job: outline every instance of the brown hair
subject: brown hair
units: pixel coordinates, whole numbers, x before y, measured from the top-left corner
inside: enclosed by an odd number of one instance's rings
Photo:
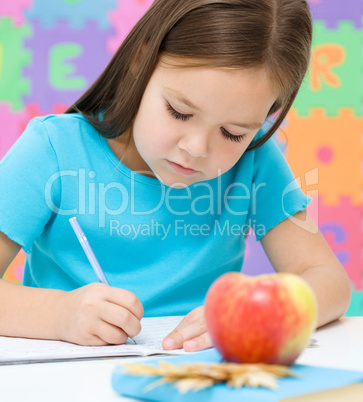
[[[138,22],[123,42],[103,72],[91,87],[68,109],[65,113],[81,112],[103,137],[110,138],[120,137],[132,125],[139,107],[144,91],[161,55],[167,55],[186,59],[193,59],[193,66],[243,68],[265,68],[269,77],[275,85],[280,95],[267,115],[269,116],[279,111],[277,118],[265,135],[249,146],[250,150],[258,147],[270,138],[282,123],[293,103],[309,65],[312,36],[312,22],[309,7],[306,0],[155,0],[151,7]],[[102,120],[99,113],[103,113]]]

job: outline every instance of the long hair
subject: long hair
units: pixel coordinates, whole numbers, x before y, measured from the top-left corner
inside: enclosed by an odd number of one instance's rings
[[[239,69],[265,68],[269,78],[278,90],[279,96],[269,111],[268,116],[276,113],[277,117],[268,131],[257,141],[251,144],[248,149],[254,149],[266,142],[280,126],[291,107],[300,87],[309,65],[312,39],[312,20],[307,0],[155,0],[151,7],[137,23],[123,42],[105,69],[94,83],[65,113],[81,112],[101,135],[107,138],[117,138],[127,131],[134,121],[144,92],[150,78],[161,56],[166,55],[192,61],[192,66],[219,67],[227,67]]]

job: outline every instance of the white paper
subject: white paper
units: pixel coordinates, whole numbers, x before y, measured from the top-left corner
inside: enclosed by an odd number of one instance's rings
[[[157,354],[183,354],[187,353],[182,349],[167,351],[163,349],[161,344],[164,337],[170,333],[179,323],[184,316],[169,316],[167,317],[148,317],[141,320],[142,329],[140,333],[132,339],[136,340],[136,345],[129,339],[124,345],[96,346],[95,347],[83,346],[61,341],[43,340],[22,338],[4,337],[0,337],[0,364],[49,361],[68,359],[121,356],[145,356]]]

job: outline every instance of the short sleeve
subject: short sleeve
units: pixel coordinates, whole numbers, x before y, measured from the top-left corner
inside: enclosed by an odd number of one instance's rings
[[[12,240],[21,245],[27,254],[31,252],[31,247],[35,240],[43,231],[52,214],[51,206],[56,204],[60,194],[57,184],[60,180],[54,180],[54,176],[59,171],[56,155],[43,122],[38,118],[31,120],[26,129],[17,141],[0,162],[0,231],[4,233]]]
[[[306,208],[311,201],[311,197],[305,195],[301,190],[297,180],[295,179],[291,170],[284,156],[275,141],[271,138],[264,144],[255,150],[254,170],[252,187],[251,200],[248,216],[248,222],[255,234],[258,241],[271,229],[285,219]]]

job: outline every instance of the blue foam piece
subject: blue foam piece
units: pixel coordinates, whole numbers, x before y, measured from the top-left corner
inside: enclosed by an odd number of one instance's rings
[[[114,390],[121,395],[149,401],[170,402],[215,402],[226,401],[230,402],[237,401],[258,401],[262,402],[277,401],[281,399],[340,387],[363,381],[363,372],[326,368],[295,364],[291,366],[291,370],[295,373],[296,377],[282,378],[278,380],[279,389],[275,390],[260,388],[244,387],[236,390],[223,384],[217,384],[210,388],[196,392],[192,391],[182,395],[171,383],[158,386],[148,391],[144,391],[147,386],[160,378],[152,376],[140,376],[125,374],[123,366],[116,366],[112,374],[111,382]],[[189,363],[216,363],[222,361],[221,355],[213,348],[205,351],[193,354],[167,358],[167,362],[175,364]],[[157,359],[144,362],[144,364],[157,365],[160,360],[166,360],[164,356]]]

